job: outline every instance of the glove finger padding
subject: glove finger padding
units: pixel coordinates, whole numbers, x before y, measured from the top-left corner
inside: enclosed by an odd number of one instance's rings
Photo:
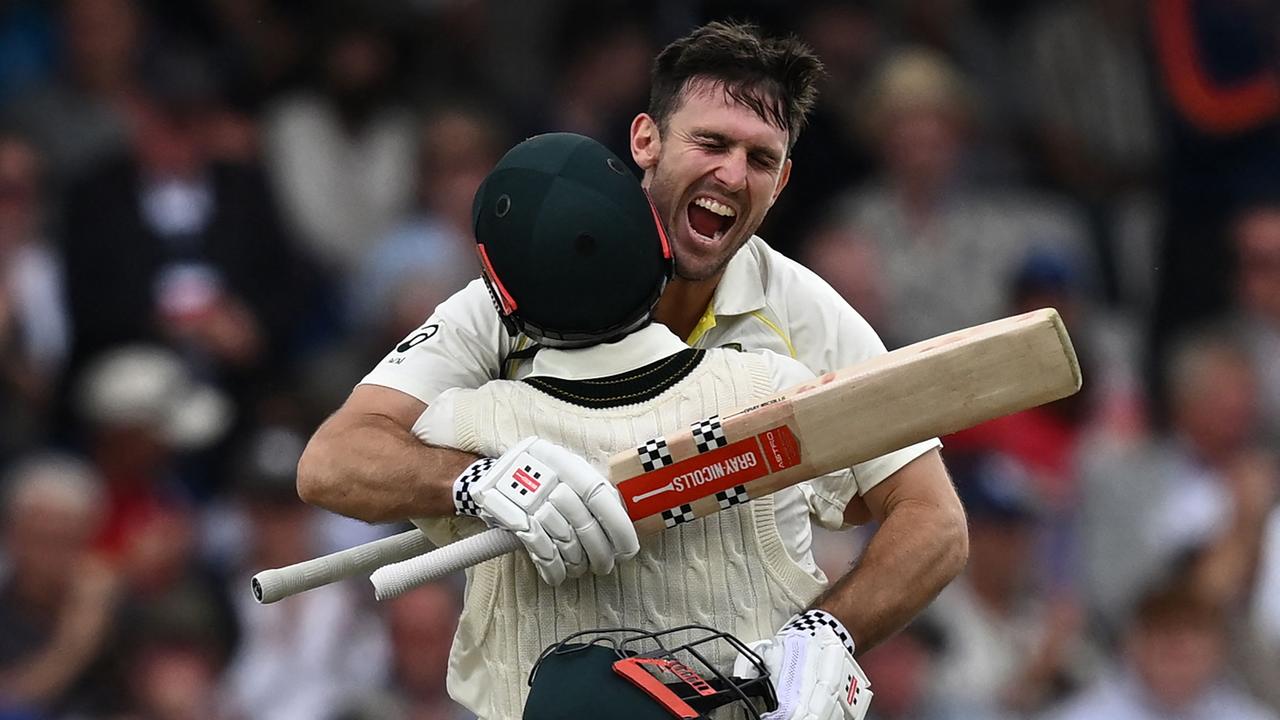
[[[478,516],[491,526],[511,531],[522,541],[543,580],[555,586],[569,577],[578,577],[589,569],[598,574],[611,573],[618,558],[629,558],[638,551],[639,541],[617,490],[585,459],[548,441],[532,437],[520,441],[496,459],[483,458],[470,465],[455,481],[454,498],[458,514]]]
[[[607,574],[613,570],[615,559],[614,550],[596,518],[588,509],[582,498],[566,485],[561,485],[548,497],[548,504],[555,507],[571,527],[577,540],[577,552],[584,554],[591,571],[597,574]]]
[[[515,535],[523,542],[530,553],[530,557],[543,581],[552,586],[559,586],[567,577],[567,568],[563,558],[555,544],[540,524],[534,521],[530,530],[525,532],[516,532]],[[543,555],[544,549],[549,550]]]
[[[595,516],[601,519],[601,526],[615,549],[617,556],[623,559],[630,559],[638,553],[640,545],[633,521],[627,513],[622,497],[616,487],[607,483],[587,498],[587,505]]]
[[[608,553],[613,557],[626,559],[634,556],[639,551],[639,542],[632,520],[627,514],[619,494],[612,484],[583,458],[557,445],[547,443],[533,447],[532,453],[557,470],[561,482],[570,487],[583,502],[606,538],[611,549]],[[611,558],[608,565],[611,570],[613,562]]]
[[[568,577],[578,578],[588,570],[588,553],[584,551],[584,544],[580,532],[570,517],[561,509],[565,502],[562,498],[566,494],[581,503],[569,488],[561,485],[554,488],[543,505],[535,512],[535,517],[548,532],[560,552],[565,564]]]

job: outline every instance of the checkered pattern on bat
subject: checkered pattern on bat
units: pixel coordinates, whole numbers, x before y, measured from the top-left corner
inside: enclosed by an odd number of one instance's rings
[[[715,493],[715,497],[719,505],[720,509],[727,509],[735,505],[745,503],[751,499],[743,485],[738,485],[719,492]]]
[[[848,652],[853,656],[855,647],[851,637],[840,622],[830,614],[825,611],[817,609],[809,609],[795,616],[779,632],[796,631],[815,637],[819,627],[829,627],[842,642]]]
[[[724,432],[721,420],[718,414],[692,424],[692,436],[698,453],[702,453],[725,446],[728,442]]]
[[[693,513],[692,505],[685,504],[674,508],[663,510],[661,514],[665,527],[669,529],[683,523],[690,522],[698,517]]]
[[[636,449],[638,453],[643,469],[648,472],[673,464],[673,459],[664,438],[656,438],[647,441]]]
[[[478,517],[480,513],[480,507],[471,496],[471,487],[488,472],[495,462],[495,458],[480,458],[467,467],[455,480],[453,498],[457,514]]]

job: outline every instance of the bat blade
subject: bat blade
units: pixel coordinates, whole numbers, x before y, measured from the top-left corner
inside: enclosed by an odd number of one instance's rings
[[[654,440],[611,457],[610,473],[640,534],[651,534],[773,492],[790,485],[862,462],[906,446],[1074,394],[1082,382],[1077,358],[1061,318],[1055,310],[1043,309],[933,338],[827,374],[745,409],[697,422],[689,429]]]
[[[610,478],[617,484],[639,535],[649,535],[762,496],[799,482],[998,417],[1066,397],[1080,389],[1082,377],[1070,339],[1056,310],[1043,309],[933,338],[827,374],[744,409],[700,421],[690,428],[618,453],[610,460]],[[422,555],[381,567],[371,576],[378,599],[392,598],[411,588],[519,548],[520,542],[507,531],[492,529]]]

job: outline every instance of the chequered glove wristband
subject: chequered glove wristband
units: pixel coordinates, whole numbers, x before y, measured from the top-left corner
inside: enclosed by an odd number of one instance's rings
[[[456,513],[459,515],[480,517],[480,507],[471,496],[471,487],[490,470],[497,459],[488,457],[479,459],[470,465],[454,480],[454,502]]]
[[[781,629],[780,634],[788,632],[799,632],[815,638],[819,627],[825,626],[831,629],[842,642],[850,656],[854,656],[855,646],[852,638],[841,622],[828,612],[818,609],[809,609],[796,615]]]

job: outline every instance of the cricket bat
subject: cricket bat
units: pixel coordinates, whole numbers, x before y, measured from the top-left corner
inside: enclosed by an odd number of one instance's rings
[[[610,460],[610,473],[641,536],[651,534],[923,440],[1071,395],[1080,388],[1081,374],[1070,339],[1056,310],[1045,309],[954,332],[908,346],[794,387],[749,408],[700,421],[690,428],[618,453]],[[489,530],[427,553],[425,536],[417,529],[294,565],[262,571],[251,580],[257,601],[267,604],[325,584],[370,572],[379,598],[392,597],[421,584],[518,548],[520,543],[506,531]]]
[[[910,345],[786,390],[750,407],[695,422],[691,428],[649,440],[612,456],[608,469],[640,536],[654,534],[771,493],[788,486],[883,455],[912,444],[1071,395],[1081,387],[1080,368],[1065,327],[1055,309],[1043,309],[969,328]],[[378,600],[389,599],[430,581],[522,547],[513,534],[493,528],[422,555],[381,567],[371,574]]]

